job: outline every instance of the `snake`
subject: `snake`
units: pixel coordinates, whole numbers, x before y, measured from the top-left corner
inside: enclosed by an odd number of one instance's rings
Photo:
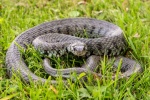
[[[48,58],[45,58],[43,62],[44,62],[44,68],[46,72],[52,76],[56,77],[61,76],[57,73],[61,73],[62,77],[66,78],[71,77],[71,72],[81,73],[83,72],[90,73],[99,75],[97,76],[101,76],[100,74],[95,72],[95,70],[99,62],[100,58],[100,56],[102,56],[106,55],[110,57],[116,57],[114,64],[114,66],[118,66],[118,65],[121,59],[122,61],[121,71],[123,72],[123,77],[127,77],[134,73],[140,72],[143,70],[142,69],[141,65],[136,61],[119,55],[125,54],[123,53],[128,49],[128,45],[121,28],[114,24],[103,20],[100,20],[92,18],[68,18],[64,19],[61,19],[48,22],[45,22],[39,25],[33,27],[23,32],[14,39],[7,51],[6,56],[6,63],[7,73],[10,78],[14,73],[20,76],[22,80],[28,83],[32,80],[33,81],[38,81],[45,82],[48,80],[47,79],[40,77],[36,75],[31,71],[30,70],[25,62],[25,58],[23,58],[19,49],[19,47],[23,48],[25,50],[27,49],[28,45],[32,44],[32,45],[43,54],[47,54],[50,56],[48,57],[55,56],[62,56],[66,54],[67,53],[71,53],[76,56],[85,56],[87,59],[84,65],[80,68],[76,67],[63,69],[56,69],[51,66]],[[57,80],[51,80],[52,85],[53,84],[57,84]]]

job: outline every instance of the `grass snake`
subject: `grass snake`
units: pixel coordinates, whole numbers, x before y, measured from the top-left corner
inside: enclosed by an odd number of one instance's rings
[[[18,45],[22,47],[25,51],[27,49],[27,45],[32,44],[33,44],[35,48],[42,52],[45,52],[49,54],[49,56],[61,56],[69,52],[70,52],[76,56],[84,56],[88,58],[85,64],[80,68],[73,67],[75,68],[58,69],[52,68],[47,58],[44,59],[44,68],[48,74],[55,77],[59,76],[58,73],[61,73],[62,77],[69,78],[72,71],[80,74],[80,73],[84,72],[88,73],[89,72],[93,74],[97,74],[98,76],[102,76],[94,71],[99,62],[100,58],[100,56],[106,55],[110,57],[116,57],[114,64],[114,66],[118,66],[120,59],[122,59],[122,64],[121,69],[123,73],[123,77],[127,77],[136,72],[141,72],[141,68],[140,64],[133,60],[120,56],[119,55],[123,54],[127,49],[128,46],[123,34],[123,32],[120,27],[106,21],[94,19],[92,18],[67,18],[69,19],[64,19],[52,21],[50,22],[46,22],[34,27],[29,29],[17,36],[10,46],[6,54],[6,62],[7,72],[10,77],[11,77],[13,72],[19,75],[24,81],[29,82],[31,78],[34,81],[40,81],[44,82],[47,80],[36,75],[30,71],[21,55],[20,51],[19,50]],[[58,81],[52,80],[51,79],[51,83],[55,84]]]

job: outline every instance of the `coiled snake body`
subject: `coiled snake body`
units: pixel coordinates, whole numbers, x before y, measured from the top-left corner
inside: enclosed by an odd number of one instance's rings
[[[28,44],[32,44],[38,49],[42,52],[46,51],[47,52],[51,55],[60,56],[66,53],[66,52],[70,52],[78,56],[85,56],[89,57],[86,62],[87,63],[81,67],[83,68],[71,68],[59,70],[50,67],[48,63],[48,59],[45,59],[44,62],[46,72],[53,76],[57,76],[57,71],[62,72],[62,76],[65,77],[70,77],[69,75],[70,71],[76,71],[77,73],[86,72],[89,70],[94,74],[93,70],[97,64],[99,60],[99,56],[105,55],[112,56],[117,56],[121,54],[126,50],[127,46],[125,39],[122,33],[122,30],[117,26],[111,23],[105,21],[93,19],[91,18],[68,18],[70,19],[65,19],[48,22],[41,24],[30,29],[24,32],[18,36],[16,38],[12,43],[6,54],[6,65],[9,77],[10,76],[11,76],[13,71],[14,72],[20,75],[22,79],[23,79],[27,82],[29,82],[30,78],[35,81],[39,80],[45,83],[46,79],[39,77],[31,72],[28,68],[24,61],[24,60],[21,56],[21,54],[17,45],[19,45],[25,49],[26,49]],[[122,65],[123,70],[125,69],[124,75],[127,76],[131,75],[132,73],[141,71],[141,66],[137,63],[134,61],[127,58],[122,57],[123,60]],[[116,67],[121,58],[119,56],[115,63]],[[54,80],[52,80],[51,83],[58,83]],[[84,66],[89,66],[88,69]],[[75,36],[80,36],[78,37]],[[84,37],[89,37],[87,38]]]

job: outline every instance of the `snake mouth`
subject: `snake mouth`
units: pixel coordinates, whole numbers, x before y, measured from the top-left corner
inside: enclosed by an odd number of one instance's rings
[[[79,56],[84,56],[86,53],[86,51],[79,51],[77,52],[73,52],[74,55]]]

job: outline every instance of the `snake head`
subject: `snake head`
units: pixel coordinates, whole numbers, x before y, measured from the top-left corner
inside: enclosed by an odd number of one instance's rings
[[[81,42],[73,42],[75,43],[71,43],[67,48],[68,51],[73,53],[74,55],[79,56],[84,56],[86,54],[87,50],[87,45],[85,43]]]

